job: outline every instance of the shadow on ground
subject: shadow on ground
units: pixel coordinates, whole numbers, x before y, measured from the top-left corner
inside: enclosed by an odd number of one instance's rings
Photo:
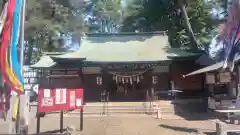
[[[207,106],[205,102],[202,100],[195,100],[191,101],[187,101],[187,102],[182,101],[178,102],[178,101],[172,103],[174,106],[175,114],[187,120],[205,120],[214,119],[216,118],[216,114],[212,113],[213,112],[208,112],[208,109],[205,107]]]
[[[203,134],[210,135],[218,135],[214,132],[206,132]],[[240,133],[238,133],[228,132],[227,135],[239,135]]]
[[[159,127],[169,129],[176,131],[184,132],[191,133],[198,133],[199,131],[197,129],[184,127],[180,127],[172,126],[162,124],[160,125],[159,126]]]
[[[159,127],[169,129],[176,131],[190,133],[194,133],[199,134],[200,133],[198,129],[193,128],[181,127],[171,126],[162,124],[160,125],[159,126]],[[204,132],[205,135],[217,135],[216,132]],[[240,132],[236,133],[237,132],[228,132],[227,135],[240,135]]]
[[[60,133],[60,130],[58,129],[56,130],[54,130],[42,132],[39,134],[51,134]],[[66,129],[63,129],[63,132],[66,132]]]

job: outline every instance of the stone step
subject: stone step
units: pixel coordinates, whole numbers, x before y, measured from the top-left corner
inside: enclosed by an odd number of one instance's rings
[[[105,112],[112,113],[153,113],[153,110],[141,109],[126,109],[120,108],[122,109],[109,109],[107,110],[106,108]],[[87,114],[93,114],[98,113],[96,114],[101,113],[103,112],[103,109],[97,109],[95,110],[84,110],[84,113]],[[161,113],[164,114],[175,114],[176,112],[172,110],[162,110]],[[80,112],[76,110],[74,111],[68,113],[78,113]]]
[[[126,112],[132,113],[130,112],[153,112],[153,109],[147,107],[141,106],[109,106],[107,107],[106,105],[105,110],[106,111],[113,113]],[[103,106],[85,106],[84,108],[84,112],[87,113],[99,113],[103,111]],[[162,106],[161,108],[160,106],[160,111],[165,114],[174,114],[175,112],[175,110],[173,106]]]
[[[137,105],[141,106],[147,103],[145,102],[107,102],[109,103],[105,103],[106,104],[109,106],[139,106]],[[98,102],[94,103],[86,103],[85,107],[86,106],[99,106],[103,105],[104,103],[104,102]]]
[[[185,118],[181,117],[182,116],[167,114],[169,115],[162,115],[161,119],[166,120],[183,120]]]
[[[108,110],[110,111],[105,111],[106,114],[118,114],[116,113],[123,114],[143,114],[147,112],[144,111],[135,111],[121,110],[116,110],[118,111],[114,110],[116,111]],[[101,114],[104,112],[102,111],[97,111],[99,112],[96,111],[94,112],[84,112],[84,114]],[[80,112],[75,111],[73,112],[69,112],[66,114],[73,115],[71,114],[75,115],[73,114],[79,114]]]
[[[84,106],[84,109],[93,108],[101,108],[105,107],[112,108],[146,108],[148,107],[140,106],[109,106],[105,105],[107,106]],[[167,108],[169,108],[168,106]]]
[[[142,110],[143,109],[147,110],[150,108],[138,107],[133,107],[129,108],[125,107],[95,107],[93,108],[84,108],[84,110],[101,110],[105,109],[112,110],[122,110],[120,109],[125,110]]]
[[[129,108],[123,107],[95,107],[93,108],[84,108],[85,111],[92,110],[101,110],[105,109],[112,110],[149,110],[149,108],[139,107],[133,107]]]
[[[156,104],[163,105],[175,105],[171,103],[173,103],[173,101],[165,100],[159,100],[154,102],[158,103]]]
[[[152,114],[154,109],[150,108],[150,103],[148,102],[110,102],[112,103],[105,104],[105,112],[109,111],[108,112],[108,114],[140,114],[145,113]],[[96,114],[98,115],[102,113],[103,111],[103,104],[100,102],[96,103],[88,103],[85,105],[84,106],[84,114],[88,115],[92,114]],[[164,102],[167,104],[160,105],[160,110],[163,116],[164,115],[173,115],[175,114],[175,110],[174,105],[170,104],[168,103],[170,102]],[[75,110],[71,112],[68,112],[69,115],[74,115],[74,114],[78,115],[80,113],[79,110]]]

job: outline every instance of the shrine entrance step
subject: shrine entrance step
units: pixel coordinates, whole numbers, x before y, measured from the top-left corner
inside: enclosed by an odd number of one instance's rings
[[[145,111],[148,111],[147,107],[145,102],[111,102],[105,103],[101,102],[98,102],[94,103],[87,103],[84,107],[84,114],[102,114],[100,115],[109,114],[143,114],[147,112]],[[71,114],[75,114],[79,113],[79,110],[75,110],[71,112],[68,113]]]

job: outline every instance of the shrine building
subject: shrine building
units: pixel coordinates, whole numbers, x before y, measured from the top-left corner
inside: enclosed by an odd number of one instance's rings
[[[204,76],[200,75],[184,78],[181,76],[187,73],[191,72],[201,67],[196,61],[200,55],[198,54],[188,52],[175,48],[171,48],[168,41],[168,36],[163,32],[156,33],[129,33],[107,34],[86,34],[85,38],[82,39],[80,48],[76,51],[72,52],[54,53],[45,53],[38,62],[30,67],[44,71],[39,83],[39,88],[84,88],[84,102],[95,102],[100,101],[101,95],[103,93],[108,93],[109,101],[146,101],[150,96],[159,99],[169,100],[170,98],[168,91],[172,89],[181,90],[182,92],[178,94],[178,98],[182,99],[191,98],[198,98],[204,95]]]

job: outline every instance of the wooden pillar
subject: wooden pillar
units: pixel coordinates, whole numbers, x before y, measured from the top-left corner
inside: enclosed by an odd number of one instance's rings
[[[85,90],[85,87],[84,82],[85,84],[84,79],[83,68],[82,64],[81,67],[79,71],[79,75],[81,82],[83,90]],[[83,118],[83,105],[82,108],[80,110],[80,131],[84,130],[83,129],[83,123],[84,125]],[[85,102],[83,101],[82,101],[83,103]],[[84,97],[84,94],[83,95]]]
[[[235,78],[236,78],[236,82],[237,86],[236,89],[237,90],[236,93],[237,96],[240,90],[240,68],[239,64],[235,64],[237,65],[236,68],[237,68],[236,73],[237,74]]]
[[[155,100],[153,101],[158,100],[159,100],[158,95],[154,94],[156,93],[157,86],[159,79],[159,74],[155,73],[152,71],[151,74],[151,80],[152,78],[151,82],[151,86],[152,86],[150,90],[150,92],[152,100]]]
[[[103,87],[101,94],[101,102],[103,103],[102,106],[102,114],[105,115],[106,113],[106,104],[107,96],[108,94],[106,88],[107,90],[106,81],[106,71],[107,73],[106,69],[106,65],[102,65],[101,68],[102,68],[101,72],[102,80],[102,89]]]
[[[102,67],[101,73],[102,79],[103,92],[106,92],[107,87],[106,82],[107,77],[106,79],[107,75],[106,65],[104,65],[100,67]]]
[[[37,111],[37,121],[36,132],[37,134],[40,133],[40,118],[41,120],[39,113]]]
[[[169,69],[168,74],[169,72],[168,86],[169,89],[167,90],[172,90],[172,81],[174,80],[174,76],[172,67],[172,63],[173,62],[169,63]],[[169,97],[169,92],[168,95],[168,100],[170,96]],[[172,95],[171,98],[172,100]],[[172,94],[172,93],[171,92],[171,94]]]

